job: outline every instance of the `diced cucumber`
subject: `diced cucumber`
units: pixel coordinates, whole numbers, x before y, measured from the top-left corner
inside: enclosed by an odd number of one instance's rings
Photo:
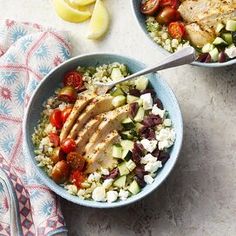
[[[217,62],[218,60],[219,52],[217,48],[214,48],[213,50],[209,52],[209,53],[211,57],[212,61]]]
[[[135,125],[135,131],[138,132],[139,132],[139,131],[143,126],[143,124],[137,122]]]
[[[227,42],[222,39],[223,38],[218,37],[217,36],[213,42],[214,45],[221,46],[226,46],[227,44]]]
[[[123,149],[124,150],[128,150],[132,151],[134,144],[134,142],[130,140],[121,140],[121,143],[120,143]]]
[[[144,115],[145,115],[145,111],[143,107],[140,107],[138,110],[138,111],[135,117],[134,116],[134,121],[139,122],[143,121]]]
[[[122,139],[124,139],[133,140],[134,136],[132,135],[130,131],[122,131],[124,132],[120,132],[122,133],[120,134]]]
[[[126,162],[122,162],[122,163],[118,165],[119,172],[121,176],[129,174],[130,171],[129,170],[126,166]]]
[[[130,159],[130,160],[126,162],[126,166],[129,170],[130,172],[134,170],[136,167],[136,166],[135,162]]]
[[[123,90],[119,87],[117,87],[109,93],[111,94],[111,95],[115,97],[115,96],[124,95],[124,94]]]
[[[215,30],[217,33],[220,33],[221,31],[225,26],[224,24],[220,23],[218,23]]]
[[[113,68],[111,74],[111,79],[115,81],[120,79],[124,77],[123,76],[121,70],[118,68]]]
[[[226,23],[226,27],[225,27],[227,31],[233,31],[231,32],[236,31],[236,21],[234,20],[228,20]]]
[[[122,126],[126,129],[131,129],[135,127],[135,125],[133,121],[128,117],[129,118],[124,119],[122,122]]]
[[[122,158],[123,149],[121,145],[117,144],[119,145],[116,144],[114,146],[113,144],[112,151],[112,156],[116,158]]]
[[[141,189],[140,188],[137,182],[134,180],[130,185],[128,189],[133,195],[135,195],[140,192]]]
[[[138,90],[142,90],[141,91],[146,89],[148,84],[148,78],[142,76],[142,77],[137,78],[135,81],[135,85]]]
[[[129,161],[130,160],[132,156],[132,152],[130,150],[126,149],[125,148],[122,154],[122,159],[126,160],[124,161]]]
[[[112,105],[115,107],[119,107],[125,104],[126,102],[126,97],[122,95],[117,95],[119,96],[114,97],[112,101]]]
[[[127,103],[129,104],[134,102],[138,100],[140,98],[132,95],[129,95],[128,93],[127,98]]]
[[[227,43],[229,45],[233,43],[233,38],[231,33],[224,33],[223,32],[222,37]]]
[[[118,179],[114,181],[113,186],[120,188],[121,188],[125,187],[126,181],[126,175],[124,175],[118,178]]]
[[[202,52],[204,53],[208,53],[212,50],[214,49],[214,45],[209,43],[205,44],[202,48]]]

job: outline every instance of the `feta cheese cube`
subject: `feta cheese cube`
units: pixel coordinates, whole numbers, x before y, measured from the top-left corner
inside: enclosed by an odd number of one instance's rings
[[[158,115],[162,118],[163,118],[165,114],[165,110],[160,110],[162,109],[158,108],[159,107],[155,104],[152,108],[152,114],[157,115]]]
[[[122,201],[127,199],[129,195],[129,191],[128,191],[121,189],[120,189],[119,193],[119,197]]]
[[[118,196],[118,192],[116,191],[108,191],[107,194],[107,200],[110,204],[111,203],[117,200]]]
[[[235,46],[231,46],[231,47],[225,49],[225,53],[227,54],[229,58],[233,58],[236,57],[236,47]]]
[[[156,170],[162,167],[161,161],[157,161],[155,162],[151,162],[147,163],[144,167],[145,171],[152,173],[158,171]]]
[[[140,96],[140,97],[143,102],[143,106],[144,110],[147,110],[152,109],[153,104],[153,100],[151,96],[151,93],[146,93]]]
[[[140,163],[142,164],[146,164],[150,162],[152,163],[157,161],[157,158],[150,154],[148,154],[143,157],[141,159]]]
[[[139,142],[143,145],[144,149],[148,151],[148,152],[152,152],[156,149],[157,143],[157,141],[156,140],[152,140],[144,139]]]
[[[94,172],[94,181],[99,181],[101,177],[101,174],[96,172]]]
[[[100,186],[98,187],[97,187],[93,190],[92,195],[92,199],[95,201],[102,202],[100,201],[105,201],[106,197],[106,195],[105,188],[101,186]]]
[[[101,174],[104,175],[109,175],[109,170],[101,167]]]
[[[172,124],[171,119],[165,119],[163,123],[165,125],[163,126],[170,127]]]
[[[126,166],[129,170],[130,172],[134,170],[136,166],[136,164],[130,159],[127,163],[126,161]]]
[[[144,175],[144,181],[148,184],[152,184],[154,182],[154,178],[150,175]]]
[[[104,180],[104,181],[102,185],[105,189],[106,189],[110,188],[114,180],[112,179],[108,179]]]

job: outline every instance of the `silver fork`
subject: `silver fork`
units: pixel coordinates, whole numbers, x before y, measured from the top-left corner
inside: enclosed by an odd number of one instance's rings
[[[196,59],[195,50],[192,46],[188,46],[174,53],[167,57],[161,62],[159,64],[149,68],[144,69],[128,76],[119,80],[106,83],[98,82],[94,82],[94,85],[96,85],[98,90],[100,94],[105,93],[110,89],[116,85],[123,82],[133,79],[137,77],[161,70],[179,66],[182,65],[191,63]]]

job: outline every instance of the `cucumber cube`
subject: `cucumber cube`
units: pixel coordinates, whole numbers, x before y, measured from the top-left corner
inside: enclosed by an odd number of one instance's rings
[[[143,107],[140,107],[138,110],[138,111],[135,117],[134,116],[134,121],[139,122],[143,121],[144,115],[145,115],[145,111]]]
[[[113,145],[112,150],[112,156],[116,158],[122,158],[123,148],[122,149],[121,145]]]
[[[219,53],[219,52],[217,48],[214,48],[213,50],[209,52],[209,53],[211,57],[212,61],[217,62],[218,61]]]
[[[112,105],[115,107],[119,107],[125,104],[126,102],[126,97],[122,95],[117,95],[119,96],[114,97],[112,101]]]
[[[118,165],[118,168],[121,176],[126,175],[130,173],[129,169],[126,167],[126,162],[122,162],[122,163]]]
[[[135,81],[135,85],[137,89],[141,91],[146,89],[148,84],[148,78],[142,76],[142,77],[137,78]]]
[[[134,180],[130,185],[128,189],[133,195],[135,195],[140,192],[140,188],[137,182]]]
[[[226,30],[229,31],[233,31],[231,32],[236,31],[236,21],[234,20],[228,20],[226,23]]]
[[[126,176],[124,175],[118,178],[118,179],[114,181],[113,186],[120,188],[126,187],[125,186],[126,180]]]

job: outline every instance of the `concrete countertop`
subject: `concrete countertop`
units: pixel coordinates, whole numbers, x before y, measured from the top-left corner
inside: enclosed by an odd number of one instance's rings
[[[183,148],[178,162],[175,168],[164,184],[155,192],[143,200],[133,205],[124,208],[107,210],[91,209],[75,205],[66,201],[62,201],[62,207],[69,230],[69,235],[74,236],[78,235],[85,236],[95,235],[110,236],[118,236],[125,235],[129,236],[164,235],[187,236],[191,235],[202,236],[232,236],[236,235],[236,146],[236,66],[218,69],[211,69],[189,66],[184,66],[177,69],[171,69],[160,73],[174,90],[182,109],[184,120],[184,139]],[[63,21],[56,16],[52,8],[50,1],[46,0],[0,0],[0,17],[35,22],[71,31],[75,48],[74,55],[91,52],[100,51],[113,52],[127,55],[143,61],[147,64],[152,64],[160,60],[163,56],[149,41],[139,28],[132,14],[129,0],[106,0],[112,19],[111,29],[105,40],[98,42],[89,41],[85,37],[87,23],[79,24],[71,24]]]

